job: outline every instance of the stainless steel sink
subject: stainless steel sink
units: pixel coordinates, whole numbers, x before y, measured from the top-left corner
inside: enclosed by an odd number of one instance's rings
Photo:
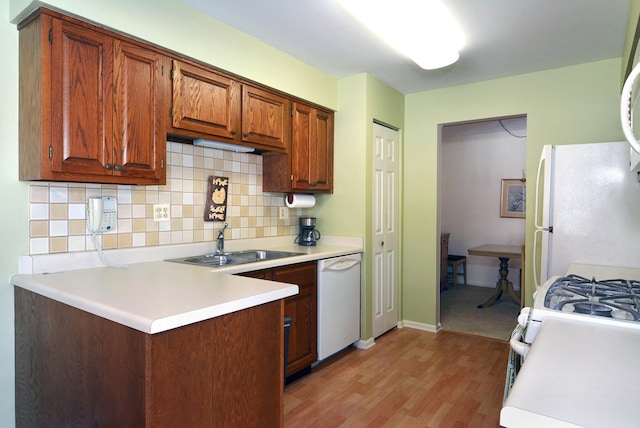
[[[214,267],[243,264],[261,261],[290,257],[302,254],[301,253],[265,250],[254,250],[256,249],[220,254],[212,253],[203,255],[172,259],[166,261],[189,264]]]

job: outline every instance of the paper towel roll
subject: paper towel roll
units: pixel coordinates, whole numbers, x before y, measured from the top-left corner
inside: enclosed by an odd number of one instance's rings
[[[288,194],[285,198],[285,203],[288,208],[310,208],[315,206],[315,196],[310,194]]]

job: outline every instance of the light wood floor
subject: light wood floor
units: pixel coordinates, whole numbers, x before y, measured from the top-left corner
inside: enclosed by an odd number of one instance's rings
[[[392,331],[376,340],[376,345],[368,350],[354,350],[335,362],[317,369],[309,375],[289,384],[285,390],[284,428],[306,427],[498,427],[505,377],[509,346],[507,342],[443,330],[437,334],[406,328]]]

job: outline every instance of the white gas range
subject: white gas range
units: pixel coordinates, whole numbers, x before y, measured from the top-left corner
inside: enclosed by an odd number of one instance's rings
[[[525,343],[532,343],[543,320],[547,318],[575,318],[580,321],[604,324],[616,324],[621,323],[628,328],[640,329],[640,269],[577,264],[571,264],[565,276],[555,276],[546,281],[541,288],[534,293],[534,304],[532,308],[524,308],[518,321],[527,328],[524,339]],[[521,315],[526,315],[526,319]]]
[[[552,277],[536,291],[533,308],[524,308],[518,321],[526,326],[526,331],[517,328],[511,340],[512,356],[520,361],[510,361],[509,370],[515,371],[507,376],[507,383],[514,380],[513,385],[507,385],[507,396],[501,414],[501,425],[507,427],[549,426],[564,427],[638,426],[640,422],[640,407],[637,400],[640,381],[640,365],[636,363],[640,350],[640,269],[620,268],[575,264],[570,266],[566,275]]]

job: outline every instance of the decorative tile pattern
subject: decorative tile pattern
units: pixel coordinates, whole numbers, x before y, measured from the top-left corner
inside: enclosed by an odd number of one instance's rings
[[[98,184],[30,182],[30,254],[42,254],[94,250],[95,246],[86,227],[86,200],[92,196],[116,196],[118,204],[118,222],[116,232],[102,235],[102,244],[104,249],[167,245],[208,241],[213,241],[215,234],[222,226],[221,222],[204,221],[207,180],[209,175],[225,176],[230,178],[227,217],[228,226],[226,240],[293,235],[298,234],[298,218],[307,214],[307,210],[290,208],[288,220],[278,220],[278,207],[285,206],[283,193],[262,193],[262,156],[253,154],[237,153],[167,141],[167,185],[161,186],[102,185]],[[153,222],[153,204],[169,204],[171,220],[167,222]]]

